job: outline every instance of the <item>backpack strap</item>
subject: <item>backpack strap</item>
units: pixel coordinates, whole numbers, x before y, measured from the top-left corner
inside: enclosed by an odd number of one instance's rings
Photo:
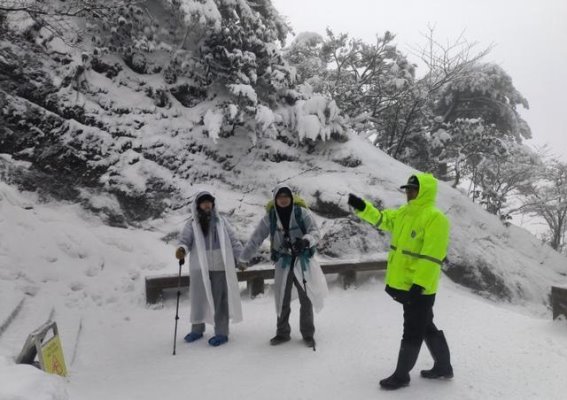
[[[277,228],[277,219],[275,207],[269,210],[270,234],[270,239],[273,240],[274,235]]]
[[[294,209],[295,219],[299,226],[299,227],[304,235],[306,234],[306,230],[305,223],[304,223],[302,211],[300,206],[295,206]]]
[[[270,229],[270,251],[271,259],[273,262],[277,262],[279,258],[279,253],[274,249],[273,245],[273,241],[276,229],[277,229],[277,219],[275,207],[274,207],[268,210]]]

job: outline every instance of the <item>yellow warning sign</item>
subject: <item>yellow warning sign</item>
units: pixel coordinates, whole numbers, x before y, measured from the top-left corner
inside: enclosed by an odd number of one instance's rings
[[[42,367],[46,372],[56,374],[62,376],[66,376],[67,372],[64,357],[60,340],[58,335],[55,335],[41,347],[41,354],[40,358],[42,362]]]

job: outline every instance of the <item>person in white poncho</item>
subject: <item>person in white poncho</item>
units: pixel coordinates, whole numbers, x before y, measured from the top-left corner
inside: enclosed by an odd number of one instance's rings
[[[214,325],[215,335],[209,339],[209,345],[218,346],[228,342],[229,326],[229,318],[234,322],[242,321],[242,311],[236,271],[236,261],[242,250],[242,245],[236,238],[233,229],[227,220],[218,214],[215,205],[215,199],[210,192],[202,191],[196,195],[192,205],[192,219],[188,221],[181,233],[176,254],[177,259],[183,259],[189,253],[190,288],[189,292],[191,308],[190,320],[192,324],[190,333],[185,336],[185,341],[192,342],[203,337],[206,323]]]
[[[241,254],[239,261],[244,265],[249,262],[264,240],[269,236],[271,241],[271,257],[275,264],[275,280],[274,284],[275,302],[277,314],[277,327],[276,336],[270,340],[270,344],[276,345],[289,341],[291,331],[289,322],[290,312],[291,293],[294,285],[297,291],[300,303],[300,330],[304,341],[307,346],[314,348],[315,344],[314,337],[315,331],[313,313],[313,307],[317,312],[323,308],[323,300],[328,292],[326,281],[320,266],[313,257],[316,245],[320,238],[319,230],[311,213],[300,198],[293,196],[290,187],[283,185],[275,187],[273,204],[269,203],[267,213],[258,224]]]

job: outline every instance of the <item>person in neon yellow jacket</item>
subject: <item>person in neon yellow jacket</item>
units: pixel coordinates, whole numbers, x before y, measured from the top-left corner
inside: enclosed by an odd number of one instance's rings
[[[420,173],[411,176],[406,184],[400,187],[406,191],[407,203],[399,208],[379,210],[369,202],[350,193],[348,202],[355,210],[357,216],[379,229],[391,232],[391,241],[386,274],[386,292],[395,300],[403,304],[404,314],[404,328],[396,370],[391,376],[380,381],[380,385],[385,389],[396,389],[408,385],[410,380],[409,373],[415,364],[423,341],[425,341],[434,359],[433,369],[421,371],[421,377],[435,379],[453,377],[449,349],[443,331],[437,329],[433,321],[433,308],[442,266],[448,247],[450,225],[448,219],[435,205],[437,190],[437,181],[431,174]]]

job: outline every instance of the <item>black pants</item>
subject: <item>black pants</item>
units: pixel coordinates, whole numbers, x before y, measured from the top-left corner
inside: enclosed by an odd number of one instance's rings
[[[406,343],[410,343],[416,345],[420,345],[426,336],[432,336],[437,334],[438,330],[433,321],[433,307],[435,300],[435,295],[421,295],[419,300],[411,304],[403,304],[404,316],[403,334],[402,341]]]
[[[313,337],[315,331],[314,324],[313,307],[311,302],[304,289],[304,285],[296,279],[293,270],[294,261],[293,259],[288,272],[282,304],[281,313],[277,320],[277,335],[288,337],[290,336],[291,328],[290,329],[289,319],[291,312],[290,301],[291,303],[291,293],[293,285],[297,288],[300,304],[300,331],[303,337]]]

